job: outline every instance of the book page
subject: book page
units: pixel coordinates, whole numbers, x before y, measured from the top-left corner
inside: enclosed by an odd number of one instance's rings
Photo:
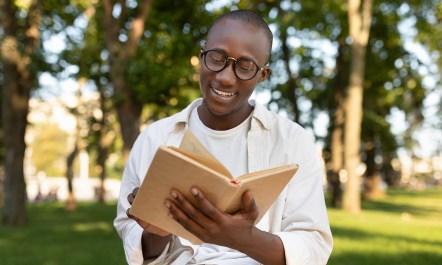
[[[277,167],[271,168],[255,172],[249,173],[243,175],[238,177],[236,180],[241,182],[242,183],[254,181],[257,179],[261,178],[266,177],[269,175],[274,175],[287,171],[291,171],[295,170],[296,173],[298,166],[299,165],[293,164],[286,164],[288,165],[284,165]]]
[[[252,173],[244,175],[235,180],[239,182],[240,188],[230,202],[226,212],[236,212],[241,206],[242,196],[245,191],[250,190],[257,206],[259,211],[259,215],[255,224],[259,222],[270,207],[295,174],[299,166],[294,164],[292,165],[286,165]]]
[[[232,179],[233,178],[229,170],[222,165],[204,146],[189,129],[187,129],[180,145],[179,149],[173,147],[173,149],[186,155],[220,173]]]

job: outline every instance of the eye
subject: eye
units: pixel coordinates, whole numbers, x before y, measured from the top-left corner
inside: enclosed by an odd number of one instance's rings
[[[212,52],[208,52],[206,56],[207,58],[208,60],[209,58],[210,63],[219,64],[224,64],[226,60],[225,56],[222,53],[214,51],[210,51]]]
[[[245,72],[255,72],[257,68],[257,67],[254,62],[250,61],[252,60],[244,59],[240,59],[239,61],[238,59],[236,66],[238,70]]]

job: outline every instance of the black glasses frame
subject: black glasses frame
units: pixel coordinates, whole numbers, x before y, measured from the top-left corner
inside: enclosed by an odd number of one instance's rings
[[[257,63],[250,59],[242,58],[237,59],[237,58],[227,56],[227,55],[224,51],[216,49],[212,49],[210,50],[204,51],[204,48],[201,48],[201,55],[203,58],[204,63],[207,68],[208,69],[213,72],[217,73],[222,71],[229,65],[229,61],[232,60],[233,62],[233,68],[235,76],[240,80],[246,81],[249,80],[253,79],[260,70],[264,70],[264,68],[259,66]],[[236,67],[237,63],[240,60],[246,60],[251,62],[256,65],[257,68],[255,73],[254,74],[254,75],[249,78],[245,79],[239,77],[236,71]],[[211,52],[215,51],[220,53],[224,55],[225,59],[225,65],[219,70],[213,70],[207,65],[206,58],[207,53]]]

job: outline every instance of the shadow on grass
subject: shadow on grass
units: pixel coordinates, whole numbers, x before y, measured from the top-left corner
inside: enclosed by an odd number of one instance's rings
[[[386,264],[417,265],[422,265],[426,264],[431,265],[435,265],[440,264],[442,259],[442,255],[435,253],[431,253],[423,251],[409,251],[400,253],[386,255],[382,253],[373,253],[351,252],[347,252],[334,255],[333,253],[329,260],[328,265],[377,265]]]
[[[420,216],[427,216],[432,215],[436,212],[435,208],[429,207],[420,206],[416,206],[404,203],[400,204],[396,202],[389,202],[384,200],[380,201],[376,200],[372,200],[368,201],[363,201],[362,206],[363,210],[370,210],[401,214],[402,213],[407,212],[413,215]]]
[[[350,241],[345,249],[338,249],[333,252],[328,263],[330,265],[342,265],[351,264],[366,265],[401,264],[406,265],[439,264],[442,259],[442,251],[434,252],[435,249],[442,249],[442,239],[430,240],[418,238],[412,236],[394,235],[387,235],[375,232],[377,231],[370,232],[347,228],[337,227],[332,227],[332,229],[335,240]],[[352,248],[352,244],[360,246],[361,242],[365,242],[367,248]]]
[[[359,229],[345,228],[332,226],[331,229],[333,233],[333,236],[336,240],[337,238],[344,239],[356,239],[359,241],[361,241],[385,239],[385,241],[389,241],[397,243],[402,242],[406,244],[406,245],[417,244],[424,246],[433,247],[440,247],[442,250],[442,238],[435,240],[429,240],[425,239],[417,238],[412,235],[408,236],[398,235],[388,235],[375,232],[377,231],[370,232],[358,230]]]
[[[425,190],[409,190],[401,188],[389,188],[388,190],[388,194],[392,196],[397,196],[416,197],[423,198],[427,197],[436,198],[442,199],[442,188],[438,187],[440,188],[429,188]]]
[[[442,188],[437,188],[429,189],[422,191],[412,191],[399,188],[389,188],[386,197],[380,199],[370,200],[362,200],[362,210],[370,210],[387,212],[392,213],[398,213],[400,214],[406,212],[416,216],[435,216],[435,214],[442,218]],[[426,202],[425,205],[418,204],[416,200],[422,202]],[[396,200],[392,200],[393,197]]]

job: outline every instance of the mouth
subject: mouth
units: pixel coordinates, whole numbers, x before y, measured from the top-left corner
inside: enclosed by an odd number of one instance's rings
[[[221,91],[216,89],[212,87],[212,90],[215,94],[224,98],[229,98],[235,95],[237,93],[230,93]]]

